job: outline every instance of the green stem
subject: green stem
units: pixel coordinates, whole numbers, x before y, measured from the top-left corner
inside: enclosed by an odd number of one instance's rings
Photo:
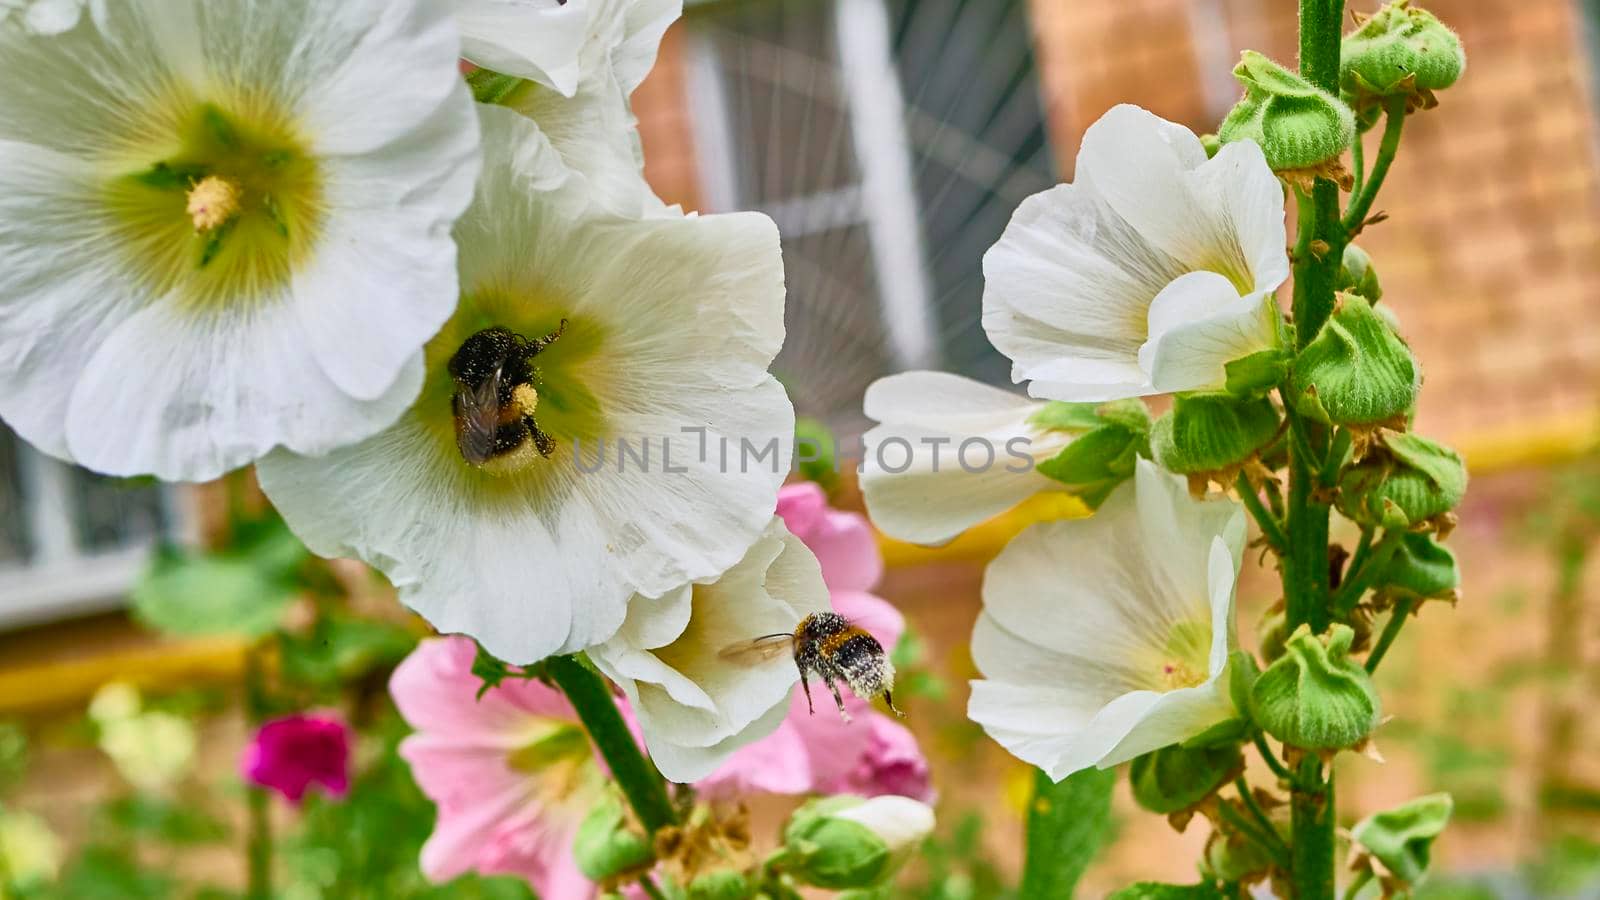
[[[1246,508],[1255,519],[1273,552],[1281,556],[1287,551],[1288,542],[1279,522],[1263,505],[1255,487],[1251,483],[1244,473],[1240,473],[1236,486],[1241,500]]]
[[[1245,778],[1241,775],[1235,779],[1234,785],[1245,808],[1265,831],[1271,841],[1286,858],[1289,848],[1277,831],[1276,827],[1257,802],[1251,792]]]
[[[1322,487],[1331,489],[1337,485],[1338,475],[1352,446],[1352,437],[1347,429],[1339,429],[1334,436],[1332,444],[1321,468],[1319,476],[1319,482]]]
[[[1351,191],[1352,196],[1359,195],[1362,190],[1365,177],[1364,148],[1363,137],[1362,133],[1356,133],[1350,149],[1352,160],[1353,179]]]
[[[1291,861],[1280,838],[1274,844],[1275,832],[1262,832],[1260,828],[1226,803],[1219,803],[1217,809],[1222,818],[1235,830],[1269,853],[1280,867],[1287,867]]]
[[[1371,548],[1365,557],[1359,552],[1352,562],[1347,576],[1333,600],[1334,616],[1341,620],[1348,617],[1366,591],[1370,589],[1391,562],[1401,543],[1402,533],[1398,531],[1386,530],[1376,545],[1367,544],[1363,549]],[[1363,537],[1370,541],[1370,532],[1363,532]]]
[[[645,894],[652,900],[666,900],[665,896],[649,875],[644,875],[639,878],[638,883]]]
[[[251,786],[247,793],[248,816],[246,850],[248,867],[246,897],[250,900],[271,900],[274,891],[272,869],[274,848],[269,791],[259,786]],[[246,651],[244,679],[246,716],[252,728],[258,728],[271,713],[266,680],[265,643],[256,643]]]
[[[1322,428],[1313,432],[1292,408],[1290,391],[1283,392],[1285,410],[1292,433],[1287,531],[1290,547],[1282,569],[1287,625],[1291,632],[1303,623],[1319,634],[1329,625],[1329,505],[1315,498],[1328,453],[1328,435]],[[1340,190],[1333,181],[1318,179],[1312,186],[1310,209],[1300,209],[1305,252],[1295,254],[1292,309],[1297,349],[1304,349],[1315,337],[1332,312],[1335,302],[1335,284],[1348,232],[1340,225]],[[1291,783],[1291,862],[1289,878],[1295,900],[1334,900],[1335,848],[1332,777],[1324,781],[1319,760],[1308,755]],[[1300,0],[1300,71],[1307,80],[1327,92],[1337,93],[1344,0]]]
[[[1342,221],[1342,230],[1347,235],[1356,232],[1365,220],[1382,186],[1397,152],[1406,115],[1404,96],[1387,99],[1385,106],[1385,129],[1372,169],[1370,177],[1362,187],[1358,195],[1353,196],[1351,204]]]
[[[1400,632],[1416,605],[1416,601],[1410,597],[1397,603],[1383,631],[1368,657],[1365,667],[1369,674],[1374,673]]]
[[[1291,796],[1291,867],[1294,900],[1331,900],[1335,895],[1335,839],[1332,772],[1324,782],[1321,764],[1315,756],[1308,755],[1302,762],[1299,781],[1303,785],[1316,785],[1315,789],[1296,788]]]
[[[1355,877],[1347,888],[1344,894],[1344,900],[1356,900],[1363,888],[1372,881],[1374,876],[1370,868],[1364,869]]]
[[[1266,741],[1264,735],[1258,730],[1253,737],[1255,746],[1265,762],[1275,775],[1285,782],[1291,785],[1295,782],[1296,777],[1278,758]]]
[[[595,745],[602,755],[641,823],[651,833],[675,822],[676,816],[665,787],[665,782],[650,760],[644,756],[621,715],[604,679],[585,662],[573,656],[556,656],[545,661],[546,671],[571,702]]]

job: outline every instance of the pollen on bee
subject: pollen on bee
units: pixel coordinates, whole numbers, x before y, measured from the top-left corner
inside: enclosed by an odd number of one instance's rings
[[[538,394],[536,390],[531,384],[523,383],[516,386],[512,393],[512,401],[517,407],[521,415],[526,416],[534,415],[538,402]]]
[[[208,175],[191,188],[187,196],[186,213],[190,216],[196,231],[203,234],[208,233],[224,225],[240,212],[241,191],[238,186],[230,180],[214,175]]]

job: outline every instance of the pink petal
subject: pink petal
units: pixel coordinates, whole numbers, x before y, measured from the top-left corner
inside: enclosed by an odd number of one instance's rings
[[[895,794],[930,803],[934,798],[928,764],[914,735],[900,723],[885,715],[873,713],[866,722],[871,738],[868,752],[851,780],[850,789],[868,796]]]
[[[883,561],[877,545],[875,533],[865,517],[857,513],[834,510],[829,507],[823,490],[813,482],[802,482],[782,487],[776,513],[784,519],[786,527],[818,557],[825,582],[831,590],[871,590],[883,576]]]
[[[276,791],[297,805],[311,786],[320,785],[334,796],[341,796],[347,791],[350,750],[350,728],[336,716],[296,714],[269,721],[259,728],[241,758],[241,775],[248,782]]]
[[[466,637],[452,636],[423,641],[397,668],[390,682],[390,691],[403,717],[416,729],[463,736],[470,734],[491,736],[521,729],[531,716],[576,721],[576,714],[560,692],[532,679],[507,679],[497,688],[477,697],[483,682],[470,671],[477,654],[475,643]]]
[[[815,789],[809,751],[792,718],[792,714],[769,736],[739,749],[711,775],[695,784],[701,793],[712,799],[732,798],[745,793],[768,793],[786,795],[808,793]]]

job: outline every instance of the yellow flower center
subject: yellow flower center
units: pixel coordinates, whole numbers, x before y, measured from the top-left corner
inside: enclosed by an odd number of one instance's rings
[[[587,736],[578,725],[553,722],[545,732],[512,752],[507,759],[508,766],[514,771],[538,776],[546,788],[545,795],[554,799],[565,799],[582,787],[588,775],[592,774],[593,760]]]
[[[240,189],[234,182],[226,178],[211,175],[204,178],[189,191],[186,211],[190,216],[196,231],[202,233],[211,232],[232,220],[240,211]]]
[[[220,104],[184,97],[168,98],[165,108],[151,111],[151,125],[114,153],[119,171],[108,180],[105,201],[117,247],[145,290],[156,295],[175,294],[189,306],[208,307],[258,300],[286,287],[294,271],[311,256],[325,214],[320,172],[304,141],[285,116],[257,96]]]

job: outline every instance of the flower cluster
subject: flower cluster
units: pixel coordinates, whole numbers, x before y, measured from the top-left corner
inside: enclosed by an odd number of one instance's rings
[[[752,790],[930,794],[926,767],[909,732],[839,686],[890,698],[899,617],[869,591],[881,570],[868,528],[841,520],[814,494],[780,496],[796,419],[770,366],[784,339],[784,274],[776,226],[761,214],[685,215],[647,187],[631,103],[682,0],[22,0],[0,18],[0,258],[0,417],[42,451],[106,474],[198,482],[254,463],[261,487],[296,535],[317,555],[362,559],[440,632],[470,636],[427,645],[395,676],[395,699],[420,732],[405,750],[441,818],[422,865],[437,878],[467,869],[519,872],[555,897],[583,879],[570,853],[575,828],[607,778],[569,701],[525,669],[478,701],[470,684],[479,652],[508,669],[580,652],[621,691],[655,766],[678,782],[704,781],[710,798]],[[298,803],[313,784],[340,795],[349,782],[350,737],[340,720],[298,714],[263,725],[240,765],[245,779]],[[132,709],[99,716],[108,749],[134,775],[164,719]],[[857,726],[800,711],[793,687],[809,666]],[[794,637],[810,621],[841,648],[804,663]],[[775,450],[759,464],[731,466],[714,450],[730,441]],[[725,652],[766,635],[758,660]],[[666,443],[694,432],[699,453]]]
[[[1354,244],[1392,161],[1405,117],[1432,107],[1465,66],[1458,39],[1430,14],[1395,0],[1339,43],[1337,12],[1301,15],[1321,56],[1296,73],[1250,50],[1235,71],[1245,96],[1207,140],[1135,106],[1115,106],[1085,132],[1072,181],[1026,199],[984,261],[983,327],[1030,398],[937,372],[895,374],[869,387],[864,407],[878,439],[895,438],[917,449],[900,469],[867,459],[861,482],[871,516],[891,536],[934,545],[1043,491],[1079,498],[1074,518],[1050,517],[1019,532],[988,566],[971,651],[978,670],[967,712],[995,741],[1054,781],[1129,761],[1135,800],[1181,829],[1198,813],[1214,826],[1196,896],[1272,878],[1281,896],[1332,897],[1334,820],[1327,799],[1330,758],[1344,750],[1369,751],[1384,714],[1371,674],[1421,601],[1457,597],[1455,558],[1442,546],[1467,483],[1459,455],[1411,431],[1423,374],[1386,303],[1370,258]],[[1426,849],[1402,861],[1393,848],[1438,835],[1448,801],[1414,829],[1411,814],[1367,820],[1363,878],[1381,880],[1385,896],[1414,887],[1426,866]],[[1283,599],[1266,612],[1261,660],[1238,648],[1234,607],[1251,518],[1282,576]],[[937,467],[937,450],[970,441],[1026,446],[1037,458],[1025,469]],[[1243,753],[1254,744],[1278,778],[1272,788],[1248,788]],[[1380,156],[1366,172],[1359,134],[1387,115]],[[1329,543],[1334,510],[1361,531],[1353,549]],[[1120,896],[1191,895],[1178,887],[1143,885]],[[1139,398],[1170,393],[1172,402],[1154,419]],[[1275,296],[1293,272],[1296,287],[1287,316]],[[1300,216],[1292,247],[1284,215],[1291,197]]]

